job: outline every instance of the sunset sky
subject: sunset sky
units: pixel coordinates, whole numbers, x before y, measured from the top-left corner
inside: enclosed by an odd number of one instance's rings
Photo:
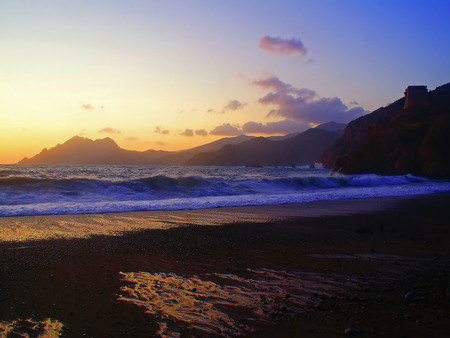
[[[181,150],[207,143],[223,137],[243,134],[264,136],[286,134],[330,121],[346,122],[400,98],[408,85],[423,84],[432,89],[450,81],[450,1],[357,1],[353,0],[267,1],[228,0],[180,1],[95,0],[55,1],[2,1],[0,8],[0,163],[14,163],[77,135],[93,139],[112,137],[122,148],[136,150],[154,149]]]

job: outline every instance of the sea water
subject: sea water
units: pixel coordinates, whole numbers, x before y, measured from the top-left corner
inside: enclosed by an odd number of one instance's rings
[[[439,192],[450,192],[450,182],[415,177],[411,175],[393,176],[379,176],[371,174],[359,175],[341,175],[319,167],[265,167],[259,168],[200,166],[122,166],[66,165],[27,166],[21,165],[0,165],[0,216],[12,216],[66,214],[101,213],[156,210],[181,210],[239,206],[267,205],[358,198],[417,195]]]

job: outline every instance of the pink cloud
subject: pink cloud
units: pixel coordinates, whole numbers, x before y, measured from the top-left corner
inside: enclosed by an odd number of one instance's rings
[[[98,131],[98,133],[102,133],[117,134],[121,134],[121,131],[116,129],[111,128],[107,127],[109,128],[105,128]]]
[[[275,53],[283,55],[289,55],[295,53],[299,54],[300,56],[304,56],[307,54],[307,50],[303,43],[298,39],[293,38],[291,39],[284,39],[280,37],[275,37],[265,36],[260,39],[258,44],[259,48],[263,50],[268,52]]]
[[[224,123],[223,125],[217,126],[211,131],[210,132],[211,135],[228,136],[236,136],[244,134],[244,132],[236,125],[232,125],[229,123]]]
[[[204,129],[197,129],[199,130],[195,130],[195,134],[199,136],[207,136],[208,134],[208,132]]]
[[[242,109],[246,106],[247,106],[247,103],[242,103],[237,100],[232,100],[228,102],[224,108],[224,110],[233,110],[231,111]]]
[[[275,76],[271,76],[252,82],[253,85],[260,87],[264,89],[272,90],[272,96],[278,96],[282,94],[293,94],[301,97],[306,101],[314,100],[313,99],[318,96],[316,92],[312,90],[305,88],[298,89],[289,84],[285,83]]]
[[[180,133],[181,136],[191,137],[195,134],[194,133],[192,129],[184,129],[186,130]]]
[[[246,123],[242,126],[242,130],[247,134],[265,134],[269,135],[276,134],[286,134],[296,132],[301,132],[311,127],[308,123],[305,123],[301,121],[296,121],[285,119],[286,120],[264,123],[266,124],[251,121]]]
[[[306,123],[318,124],[333,121],[346,123],[366,113],[362,107],[349,108],[338,97],[326,98],[320,98],[315,91],[305,88],[299,89],[285,83],[274,76],[252,82],[253,85],[266,89],[271,90],[271,92],[260,98],[258,102],[264,105],[270,105],[275,107],[269,112],[268,116],[278,116],[290,120]]]

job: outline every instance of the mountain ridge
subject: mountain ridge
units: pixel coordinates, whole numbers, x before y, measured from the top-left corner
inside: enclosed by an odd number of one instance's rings
[[[45,148],[39,153],[30,158],[24,158],[17,163],[20,164],[54,164],[69,165],[69,164],[108,165],[183,165],[200,153],[213,153],[225,147],[239,144],[256,139],[260,139],[260,144],[262,139],[272,142],[286,141],[294,138],[303,133],[291,133],[283,136],[263,137],[258,137],[246,135],[242,135],[234,137],[227,137],[199,146],[190,149],[174,152],[150,149],[143,151],[138,151],[128,150],[120,148],[114,140],[108,137],[101,139],[93,140],[79,136],[75,136],[69,139],[62,144],[58,144],[54,147],[49,149]],[[343,128],[344,124],[338,124],[334,122],[330,122],[316,127],[317,130],[322,129],[336,129]],[[273,165],[281,165],[274,162]],[[278,150],[282,154],[284,151]]]
[[[216,152],[202,153],[196,155],[185,164],[187,165],[206,165],[229,166],[298,166],[314,164],[319,158],[323,151],[329,147],[341,136],[340,134],[317,128],[311,128],[296,136],[288,139],[277,141],[273,141],[267,138],[259,137],[234,145],[226,145]]]

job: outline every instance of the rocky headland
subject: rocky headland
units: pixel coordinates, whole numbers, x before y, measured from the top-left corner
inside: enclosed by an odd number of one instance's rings
[[[330,148],[322,154],[320,161],[324,166],[345,174],[351,174],[372,173],[384,175],[411,174],[422,176],[442,178],[450,177],[450,136],[448,132],[450,128],[450,83],[427,92],[425,86],[409,86],[404,97],[387,106],[378,109],[349,123],[346,127],[343,136]],[[415,89],[426,90],[416,94]]]

